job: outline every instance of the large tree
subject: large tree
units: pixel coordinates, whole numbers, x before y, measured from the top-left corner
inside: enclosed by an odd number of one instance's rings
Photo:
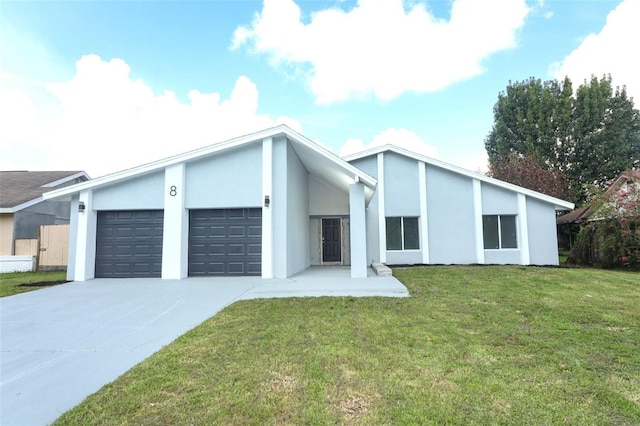
[[[533,78],[520,82],[510,82],[505,91],[499,93],[494,109],[494,126],[484,141],[493,175],[503,165],[515,158],[530,157],[548,171],[551,178],[556,171],[567,175],[569,191],[573,200],[584,201],[584,185],[602,186],[626,169],[640,166],[640,112],[634,108],[633,99],[629,98],[624,87],[613,89],[610,76],[605,76],[600,79],[594,77],[580,86],[574,94],[571,81],[567,78],[560,82],[555,80],[543,81]]]

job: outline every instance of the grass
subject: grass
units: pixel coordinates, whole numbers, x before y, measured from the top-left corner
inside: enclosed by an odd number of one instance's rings
[[[47,272],[24,272],[6,273],[0,274],[0,297],[4,297],[35,290],[52,285],[54,283],[58,283],[66,281],[66,271],[49,271]],[[31,285],[33,284],[43,284],[41,285]]]
[[[236,303],[173,342],[59,418],[57,425],[264,424],[447,424],[456,425],[517,424],[619,425],[640,423],[640,277],[635,273],[567,268],[443,266],[395,269],[394,274],[407,285],[412,297],[403,299],[371,298],[300,298],[242,301]]]

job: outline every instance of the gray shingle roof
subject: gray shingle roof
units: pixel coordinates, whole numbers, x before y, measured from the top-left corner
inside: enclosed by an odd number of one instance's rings
[[[36,199],[40,197],[43,193],[49,191],[76,183],[88,180],[88,176],[83,171],[0,171],[0,208],[12,208]]]

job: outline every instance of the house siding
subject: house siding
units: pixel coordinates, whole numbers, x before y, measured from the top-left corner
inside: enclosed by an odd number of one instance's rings
[[[185,207],[189,209],[212,208],[237,208],[262,206],[262,153],[261,144],[251,144],[251,145],[214,156],[187,163],[185,171]]]
[[[530,263],[537,265],[559,265],[556,226],[556,216],[554,206],[531,198],[527,197],[526,204],[528,223],[529,251]]]
[[[366,223],[366,243],[368,258],[368,263],[380,263],[380,257],[379,219],[379,195],[380,191],[378,190],[373,195],[365,213]],[[377,158],[374,154],[373,156],[363,158],[351,161],[351,164],[378,180],[378,167]],[[382,185],[379,179],[378,186]]]
[[[384,153],[385,217],[404,216],[412,216],[416,217],[420,215],[419,196],[419,186],[417,161],[394,153]]]
[[[377,179],[378,177],[377,163],[376,156],[375,155],[367,157],[351,161],[350,163],[361,170],[373,177]]]
[[[287,277],[305,269],[310,265],[309,238],[309,199],[308,195],[309,183],[309,174],[306,169],[289,143],[287,143],[287,202],[286,206],[287,210],[287,242],[286,246],[287,254]]]
[[[437,264],[470,264],[477,263],[476,251],[473,191],[472,179],[440,168],[435,166],[427,165],[426,169],[429,243],[430,253],[430,263]]]
[[[270,207],[273,217],[273,273],[275,278],[283,278],[287,276],[287,243],[288,239],[287,212],[287,192],[288,188],[287,183],[287,153],[288,149],[286,139],[282,138],[274,138],[273,143],[273,193]]]
[[[78,194],[74,194],[70,203],[70,216],[69,239],[67,273],[67,280],[73,281],[75,280],[76,260],[76,250],[78,238],[78,210],[79,198]]]
[[[0,255],[6,255],[8,256],[13,254],[13,213],[8,213],[6,214],[0,214]]]
[[[69,223],[70,206],[68,202],[43,201],[14,213],[13,226],[13,239],[37,239],[40,226],[45,225],[56,225]]]
[[[483,215],[497,215],[501,214],[508,215],[518,215],[517,194],[495,186],[485,183],[481,183],[482,199],[482,211]]]
[[[164,201],[164,171],[157,172],[113,184],[93,191],[92,203],[92,210],[134,210],[157,209],[163,209]]]
[[[309,207],[308,211],[311,216],[340,216],[349,214],[349,202],[348,195],[336,189],[313,175],[310,175],[308,179],[308,193]]]

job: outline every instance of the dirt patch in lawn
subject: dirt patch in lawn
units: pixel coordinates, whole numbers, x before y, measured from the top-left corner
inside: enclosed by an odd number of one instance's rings
[[[53,286],[66,283],[71,281],[63,280],[58,281],[37,282],[31,283],[25,283],[17,285],[17,287],[44,287]]]

